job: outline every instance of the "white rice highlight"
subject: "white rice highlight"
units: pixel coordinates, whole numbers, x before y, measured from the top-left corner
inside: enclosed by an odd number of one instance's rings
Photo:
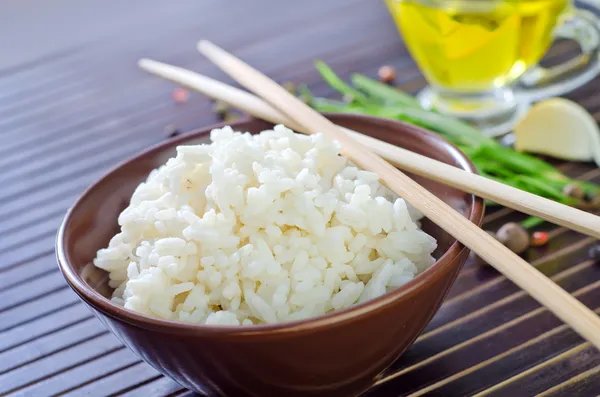
[[[212,130],[210,145],[179,146],[175,157],[156,170],[134,192],[130,204],[119,216],[120,233],[112,238],[108,247],[98,251],[93,264],[109,272],[114,302],[136,312],[166,319],[213,325],[247,325],[304,319],[348,307],[377,297],[408,282],[432,264],[436,241],[420,229],[417,222],[421,215],[379,183],[377,175],[360,170],[339,154],[339,146],[320,134],[304,137],[280,125],[256,135],[235,132],[229,127]]]

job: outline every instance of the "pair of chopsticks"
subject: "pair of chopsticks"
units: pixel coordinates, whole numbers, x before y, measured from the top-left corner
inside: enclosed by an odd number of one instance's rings
[[[396,167],[451,186],[594,237],[600,237],[600,218],[584,212],[467,172],[443,163],[344,128],[337,126],[296,98],[272,80],[210,42],[203,41],[198,44],[199,51],[242,85],[262,98],[184,69],[145,59],[140,61],[140,67],[149,72],[199,91],[212,98],[219,99],[252,115],[274,123],[282,123],[295,130],[306,133],[322,133],[341,143],[344,156],[348,157],[359,167],[377,173],[382,181],[393,191],[423,213],[427,217],[490,264],[547,308],[582,336],[600,349],[600,318],[593,312],[521,258],[399,170]],[[394,164],[387,163],[382,157]]]
[[[521,212],[541,218],[558,225],[595,237],[600,239],[600,217],[588,213],[495,181],[479,175],[474,174],[391,144],[339,126],[355,140],[379,155],[398,168],[456,188]],[[216,80],[182,68],[143,58],[138,64],[143,70],[199,92],[214,99],[220,100],[255,117],[277,124],[283,124],[298,132],[310,133],[305,127],[295,122],[275,108],[254,95]]]

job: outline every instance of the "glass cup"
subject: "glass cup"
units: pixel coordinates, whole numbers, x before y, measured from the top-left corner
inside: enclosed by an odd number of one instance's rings
[[[560,95],[586,83],[598,74],[600,66],[598,51],[600,43],[600,24],[594,14],[574,8],[569,0],[385,0],[409,51],[429,84],[417,97],[423,106],[472,122],[491,136],[500,135],[509,131],[516,121],[526,110],[531,102],[550,96]],[[537,65],[555,39],[568,39],[577,41],[582,50],[580,55],[552,68],[546,68]]]

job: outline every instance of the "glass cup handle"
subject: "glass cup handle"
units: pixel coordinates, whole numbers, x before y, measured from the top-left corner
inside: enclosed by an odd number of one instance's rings
[[[587,83],[600,73],[600,61],[599,57],[600,39],[600,20],[592,13],[586,10],[576,9],[555,29],[554,39],[564,39],[576,41],[581,49],[581,54],[558,65],[547,68],[538,65],[531,68],[522,75],[517,86],[517,95],[522,96],[526,100],[532,102],[554,96],[558,96],[575,89]]]

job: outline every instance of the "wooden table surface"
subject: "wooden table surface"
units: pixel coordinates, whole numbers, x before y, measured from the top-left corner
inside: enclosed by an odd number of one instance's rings
[[[194,93],[186,104],[176,104],[171,100],[172,85],[137,70],[136,61],[144,56],[183,66],[231,82],[194,51],[197,39],[209,38],[277,79],[304,82],[318,95],[332,94],[316,74],[312,61],[323,58],[345,77],[356,70],[373,76],[382,63],[397,66],[400,86],[414,92],[425,84],[407,53],[380,0],[305,0],[296,2],[272,0],[132,0],[124,1],[76,0],[3,0],[0,4],[0,264],[0,396],[188,396],[193,395],[154,370],[127,349],[92,316],[66,284],[56,266],[54,255],[55,232],[66,210],[85,187],[122,159],[165,138],[164,127],[172,124],[183,130],[206,126],[216,121],[208,99]],[[367,396],[464,396],[477,394],[489,396],[597,396],[600,392],[600,354],[496,271],[470,261],[461,273],[442,309],[410,350],[389,369]],[[527,259],[590,307],[600,309],[600,265],[588,259],[587,251],[595,240],[546,223],[538,228],[550,232],[550,244],[525,253]],[[600,118],[599,78],[570,95]],[[584,164],[560,164],[567,174],[600,182],[600,170]],[[486,221],[490,229],[521,215],[502,209],[487,214]],[[563,59],[567,47],[558,45],[549,58]]]

